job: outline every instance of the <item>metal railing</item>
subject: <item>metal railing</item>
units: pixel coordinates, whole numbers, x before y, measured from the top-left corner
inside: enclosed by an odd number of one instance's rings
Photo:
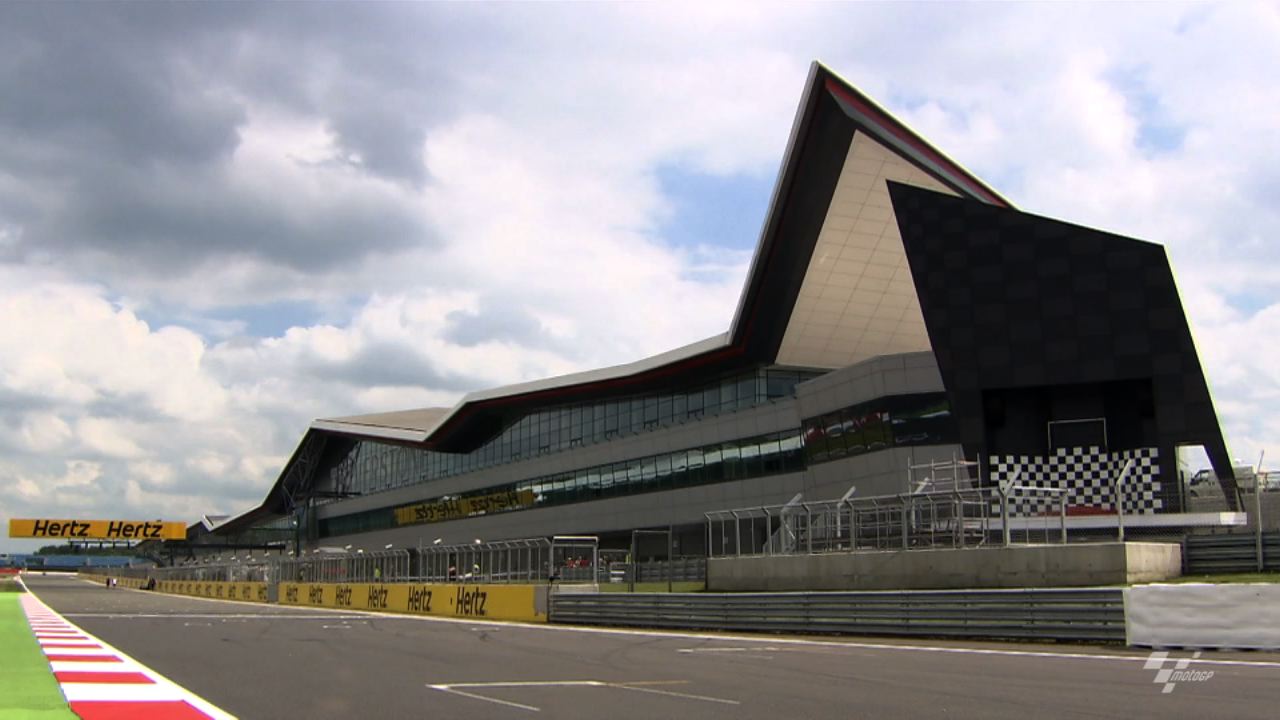
[[[1225,573],[1249,573],[1261,571],[1280,571],[1280,532],[1264,534],[1260,544],[1254,534],[1188,535],[1183,542],[1183,563],[1184,573],[1190,575],[1201,575]],[[1260,548],[1263,556],[1259,557]]]
[[[793,501],[783,505],[751,507],[705,513],[708,556],[786,555],[877,550],[977,547],[989,543],[1035,543],[1066,542],[1066,520],[1065,493],[1058,489],[1013,485],[1001,488],[959,489],[813,502]]]
[[[872,592],[629,594],[559,595],[552,598],[550,620],[555,623],[765,632],[989,638],[1123,642],[1125,638],[1124,600],[1120,588],[1060,589]]]
[[[511,583],[535,583],[548,581],[553,545],[546,537],[455,545],[432,545],[419,548],[420,562],[419,576],[422,581],[437,583],[460,582]]]
[[[409,551],[401,548],[369,552],[316,552],[309,556],[282,559],[275,562],[278,581],[293,582],[354,583],[387,582],[407,582],[413,580],[412,559]]]
[[[81,569],[81,573],[95,575],[110,575],[115,577],[145,579],[211,582],[275,582],[280,578],[277,573],[278,562],[263,560],[242,562],[230,561],[162,567],[115,568],[99,567]]]

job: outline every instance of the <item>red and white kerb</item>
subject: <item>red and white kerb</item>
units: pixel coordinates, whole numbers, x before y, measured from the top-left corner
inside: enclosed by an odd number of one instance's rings
[[[23,609],[71,710],[84,720],[234,720],[233,716],[221,710],[69,622],[29,593],[21,597]]]

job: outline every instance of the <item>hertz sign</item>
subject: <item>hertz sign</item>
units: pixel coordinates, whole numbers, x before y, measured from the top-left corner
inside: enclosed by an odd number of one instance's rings
[[[186,525],[181,522],[108,520],[21,519],[11,519],[9,526],[9,538],[34,538],[118,540],[186,539]]]
[[[534,493],[529,490],[518,491],[511,490],[476,496],[433,501],[407,506],[397,507],[394,511],[397,525],[429,523],[465,518],[478,515],[529,507],[533,505],[535,498]]]

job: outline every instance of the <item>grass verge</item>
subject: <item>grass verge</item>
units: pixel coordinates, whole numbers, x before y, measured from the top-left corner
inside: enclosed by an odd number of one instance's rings
[[[22,592],[2,592],[0,596],[0,661],[0,718],[7,720],[27,719],[36,720],[76,720],[77,716],[70,711],[46,660],[28,624],[20,603]]]

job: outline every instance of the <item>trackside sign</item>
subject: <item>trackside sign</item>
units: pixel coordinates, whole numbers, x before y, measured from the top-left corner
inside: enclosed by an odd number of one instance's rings
[[[9,538],[35,538],[117,540],[184,539],[186,535],[186,525],[181,522],[111,520],[26,519],[11,519],[9,525]]]

